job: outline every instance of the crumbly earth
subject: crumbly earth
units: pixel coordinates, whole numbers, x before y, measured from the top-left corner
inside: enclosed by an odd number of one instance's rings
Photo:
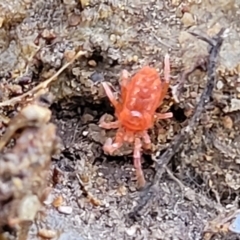
[[[116,0],[101,1],[97,0],[16,0],[10,1],[0,0],[0,96],[2,102],[27,91],[52,75],[66,62],[71,51],[85,50],[86,54],[65,70],[51,86],[50,90],[54,97],[54,102],[51,106],[52,120],[62,141],[61,153],[53,155],[49,176],[42,179],[42,186],[48,185],[51,190],[34,222],[21,224],[17,231],[10,231],[8,226],[0,226],[1,239],[54,239],[67,240],[134,239],[163,240],[238,239],[237,235],[229,231],[227,216],[229,210],[235,211],[238,207],[240,188],[239,153],[240,141],[239,137],[240,85],[240,0],[153,0],[149,1],[137,0],[122,1]],[[108,114],[109,120],[113,119],[114,110],[110,105],[101,85],[101,81],[109,81],[117,92],[120,72],[123,68],[134,74],[141,66],[148,64],[157,68],[163,77],[163,60],[166,53],[170,53],[171,69],[171,86],[177,86],[183,73],[191,70],[199,62],[207,60],[209,48],[208,44],[189,33],[194,32],[215,36],[222,27],[226,28],[224,39],[217,62],[217,79],[212,97],[194,131],[168,165],[170,173],[165,173],[155,190],[155,194],[137,219],[133,219],[130,213],[143,197],[136,187],[135,175],[132,160],[132,146],[124,146],[112,156],[105,155],[101,147],[108,136],[114,137],[115,130],[107,131],[98,127],[98,121],[103,114]],[[172,101],[174,93],[170,91],[161,109],[173,111],[174,119],[158,122],[150,131],[153,152],[144,152],[143,170],[147,180],[151,182],[155,173],[154,159],[158,156],[187,124],[193,113],[206,83],[206,69],[196,69],[185,79],[177,102]],[[16,114],[17,107],[8,106],[0,109],[2,124],[1,135],[5,130],[7,119]],[[5,206],[3,202],[0,193],[0,209]],[[15,194],[18,199],[23,195]]]

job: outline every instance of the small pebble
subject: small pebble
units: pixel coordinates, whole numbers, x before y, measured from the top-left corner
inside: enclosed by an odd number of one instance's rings
[[[94,60],[89,60],[88,63],[89,66],[96,67],[97,65],[96,61]]]
[[[84,173],[80,175],[81,181],[84,183],[88,183],[90,180],[89,175],[85,173]]]
[[[41,35],[44,39],[52,39],[56,38],[56,35],[53,31],[53,30],[44,29]]]
[[[56,197],[52,203],[53,206],[55,207],[59,207],[63,204],[64,200],[62,196],[57,196],[59,197]]]
[[[90,77],[90,79],[94,82],[99,82],[104,81],[104,77],[102,73],[94,72]]]
[[[239,213],[231,224],[230,223],[229,230],[235,233],[240,234],[240,217]]]
[[[179,0],[172,0],[172,5],[175,6],[176,6],[180,5],[181,1]]]
[[[60,213],[67,214],[67,215],[71,214],[73,210],[72,207],[68,206],[60,206],[57,208]]]
[[[119,185],[118,192],[120,195],[121,196],[125,196],[127,193],[127,188],[123,185],[121,185],[120,187]]]
[[[197,92],[191,92],[190,94],[191,98],[197,98],[198,94]]]
[[[184,197],[190,201],[196,201],[196,194],[195,193],[192,189],[186,188],[185,191]]]
[[[134,236],[136,233],[138,226],[134,225],[129,228],[125,228],[127,229],[125,230],[128,235],[130,236]]]
[[[52,188],[48,187],[49,188],[44,189],[41,200],[43,203],[43,204],[48,205],[52,204],[53,200],[53,195],[51,194]]]
[[[134,55],[132,60],[134,61],[132,62],[138,62],[138,56],[136,55]]]
[[[87,136],[89,132],[88,131],[84,131],[83,130],[82,135],[86,137]]]
[[[80,22],[81,20],[80,15],[73,14],[71,16],[70,15],[68,20],[69,26],[77,26]]]
[[[192,14],[188,12],[185,12],[181,20],[184,26],[187,27],[193,26],[195,23],[195,21]]]
[[[117,38],[115,34],[111,34],[110,37],[111,42],[115,43],[117,39]]]
[[[230,112],[231,112],[235,111],[240,110],[240,100],[238,99],[233,99],[235,98],[231,99]]]
[[[237,92],[239,93],[240,91],[240,87],[236,87]]]
[[[57,236],[57,232],[54,230],[44,229],[40,229],[38,233],[39,236],[43,238],[48,239],[56,238]]]
[[[222,81],[218,81],[216,85],[217,89],[220,90],[222,89],[224,85]]]
[[[228,129],[232,129],[233,127],[233,121],[230,116],[225,116],[223,119],[223,123],[224,127]]]
[[[80,0],[81,5],[83,8],[88,6],[90,1],[91,0]]]

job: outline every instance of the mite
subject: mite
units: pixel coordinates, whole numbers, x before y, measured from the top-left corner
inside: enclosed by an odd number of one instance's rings
[[[155,122],[161,119],[167,119],[173,116],[172,112],[164,113],[156,113],[157,108],[161,105],[163,100],[167,93],[169,87],[170,75],[170,69],[169,56],[166,54],[164,62],[164,80],[160,79],[159,74],[156,69],[146,66],[139,70],[136,74],[131,77],[129,73],[125,70],[122,71],[120,79],[120,86],[121,92],[120,99],[117,100],[109,86],[106,82],[102,83],[107,96],[115,109],[115,113],[116,121],[108,123],[101,117],[99,126],[106,129],[117,129],[116,135],[114,141],[109,137],[103,147],[104,152],[111,155],[113,152],[122,146],[125,141],[133,144],[134,148],[133,152],[134,166],[136,170],[137,182],[139,187],[143,187],[146,183],[141,165],[141,154],[142,148],[147,149],[151,149],[151,141],[147,131],[152,128]]]

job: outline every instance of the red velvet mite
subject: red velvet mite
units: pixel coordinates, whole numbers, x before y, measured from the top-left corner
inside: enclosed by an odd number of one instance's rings
[[[106,153],[111,154],[116,150],[122,146],[123,142],[127,141],[128,142],[133,143],[134,147],[133,155],[138,184],[142,188],[145,184],[145,180],[141,165],[141,152],[142,148],[149,149],[151,148],[151,142],[147,130],[153,127],[155,121],[162,119],[167,119],[173,116],[171,112],[165,113],[156,113],[156,109],[160,106],[169,88],[170,74],[170,69],[169,56],[165,55],[164,80],[160,79],[159,74],[156,69],[146,66],[139,70],[133,77],[129,77],[130,74],[125,70],[122,71],[121,78],[121,96],[119,100],[116,100],[111,89],[106,82],[102,83],[108,97],[115,109],[116,121],[108,123],[101,119],[99,126],[106,129],[118,129],[116,135],[114,143],[111,138],[107,139],[106,143],[104,144],[103,149]]]

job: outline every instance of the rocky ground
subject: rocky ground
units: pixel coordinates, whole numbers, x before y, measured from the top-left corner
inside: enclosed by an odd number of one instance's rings
[[[239,169],[240,69],[240,0],[156,0],[152,1],[134,0],[124,1],[62,0],[14,0],[10,1],[0,0],[0,99],[1,133],[0,148],[1,152],[0,173],[0,239],[68,239],[97,240],[101,239],[196,240],[239,239],[239,211],[240,173]],[[171,88],[159,111],[173,111],[174,118],[156,123],[149,131],[152,142],[152,151],[143,153],[143,170],[150,187],[150,191],[137,189],[132,158],[132,146],[124,146],[111,157],[103,153],[102,146],[107,138],[115,136],[115,130],[107,131],[98,126],[99,119],[105,114],[113,120],[114,111],[101,85],[103,81],[110,82],[115,89],[119,91],[119,78],[121,70],[126,69],[133,74],[144,65],[154,66],[163,77],[163,60],[166,53],[170,54],[171,68]],[[195,35],[213,37],[224,27],[223,41],[216,63],[216,79],[209,103],[201,110],[200,121],[196,121],[191,130],[164,168],[160,178],[153,177],[159,172],[158,160],[177,138],[183,129],[189,126],[208,81],[207,73],[210,45]],[[138,208],[146,200],[144,207]]]

